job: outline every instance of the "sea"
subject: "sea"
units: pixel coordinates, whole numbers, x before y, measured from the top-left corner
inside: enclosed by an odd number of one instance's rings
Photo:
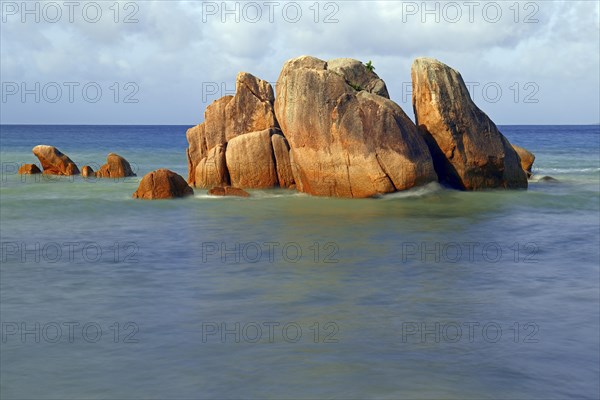
[[[185,199],[154,201],[133,200],[132,195],[144,174],[159,168],[168,168],[187,178],[185,126],[149,126],[1,125],[0,130],[0,245],[0,399],[391,399],[599,399],[600,393],[600,126],[499,126],[509,140],[535,153],[534,175],[528,190],[468,192],[450,190],[435,184],[371,199],[319,198],[284,189],[252,190],[250,199],[210,197],[204,189]],[[17,175],[21,163],[39,163],[30,150],[41,143],[55,146],[79,164],[98,168],[112,151],[128,159],[138,177],[111,179]]]

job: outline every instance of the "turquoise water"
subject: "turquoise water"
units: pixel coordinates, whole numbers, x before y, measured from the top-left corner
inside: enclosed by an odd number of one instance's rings
[[[211,198],[198,189],[193,198],[170,201],[136,201],[130,198],[143,174],[162,166],[187,176],[185,126],[1,126],[1,226],[0,317],[2,322],[0,398],[27,398],[145,398],[390,398],[542,398],[599,398],[599,362],[600,135],[598,126],[505,126],[500,129],[511,141],[536,153],[535,174],[553,176],[559,182],[531,181],[529,191],[466,193],[446,190],[434,185],[377,199],[355,200],[316,198],[283,190],[253,191],[250,199]],[[54,144],[79,164],[101,165],[110,151],[128,158],[139,177],[116,180],[85,180],[79,177],[22,177],[15,174],[15,164],[37,161],[30,150],[37,144]]]

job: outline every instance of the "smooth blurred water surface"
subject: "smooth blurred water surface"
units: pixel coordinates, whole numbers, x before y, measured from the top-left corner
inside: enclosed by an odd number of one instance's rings
[[[357,200],[316,198],[283,190],[253,191],[250,199],[212,198],[199,189],[193,198],[169,201],[137,201],[130,198],[143,174],[164,166],[187,177],[185,126],[2,126],[0,131],[2,172],[0,191],[1,242],[0,307],[2,326],[0,392],[1,399],[162,398],[390,398],[542,398],[599,398],[599,362],[600,135],[598,126],[505,126],[500,129],[513,142],[536,153],[535,174],[555,177],[559,182],[531,181],[529,191],[456,192],[432,186],[377,199]],[[30,151],[36,144],[52,144],[67,154],[79,165],[101,166],[109,152],[116,152],[130,161],[139,177],[116,180],[16,176],[14,165],[38,161]]]

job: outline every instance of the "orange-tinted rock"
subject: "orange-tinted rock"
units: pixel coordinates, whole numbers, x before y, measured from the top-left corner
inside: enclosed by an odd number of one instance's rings
[[[218,186],[210,189],[208,192],[209,195],[220,196],[228,196],[249,197],[249,193],[240,188],[226,186],[222,187]]]
[[[271,138],[273,149],[273,153],[275,157],[277,176],[278,176],[279,186],[283,188],[289,188],[294,185],[295,182],[293,176],[292,167],[289,154],[290,149],[287,141],[281,134],[273,134]]]
[[[183,197],[193,195],[193,190],[187,183],[183,177],[167,169],[158,169],[147,174],[143,177],[136,192],[135,191],[132,198],[143,199],[166,199]]]
[[[437,174],[441,182],[460,189],[473,190],[496,188],[527,188],[527,178],[520,164],[519,157],[507,139],[503,136],[489,117],[474,104],[460,73],[435,59],[427,58],[419,58],[413,62],[412,71],[413,107],[418,128],[426,140],[432,154]]]
[[[271,138],[272,134],[279,132],[277,129],[266,129],[258,132],[253,132],[238,136],[230,140],[227,145],[226,156],[226,161],[230,179],[232,186],[244,188],[264,188],[273,187],[278,185],[278,180],[273,153]]]
[[[35,156],[39,159],[43,169],[43,174],[62,175],[74,175],[79,174],[79,170],[75,163],[70,158],[55,147],[47,145],[38,145],[32,149]]]
[[[90,166],[87,165],[82,167],[81,172],[82,177],[93,177],[95,176],[95,172],[93,170]]]
[[[368,197],[384,193],[407,189],[437,180],[429,150],[414,124],[397,104],[387,98],[365,90],[357,90],[354,84],[350,85],[344,74],[344,68],[328,69],[328,63],[313,57],[303,56],[287,61],[277,81],[277,95],[275,106],[277,120],[291,148],[290,158],[294,180],[298,190],[315,195],[346,197]],[[347,61],[339,62],[332,60],[331,65],[359,65]],[[372,77],[374,82],[379,78]]]
[[[133,172],[129,163],[126,159],[114,153],[110,153],[107,157],[107,163],[101,166],[99,170],[96,173],[96,177],[105,178],[120,178],[124,177],[137,176]]]
[[[208,151],[207,155],[199,163],[196,168],[196,174],[194,182],[197,182],[196,186],[206,188],[216,186],[229,185],[229,176],[226,163],[226,145],[220,144]]]
[[[201,160],[207,157],[208,151],[219,145],[223,145],[235,137],[248,133],[277,127],[273,106],[274,98],[273,90],[270,83],[243,72],[238,74],[236,81],[236,96],[225,96],[215,101],[206,108],[203,123],[188,130],[186,135],[189,145],[187,150],[188,164],[188,182],[194,186],[207,187],[212,183],[196,181],[197,167]]]
[[[24,164],[18,169],[18,174],[37,174],[41,173],[41,171],[37,165],[33,164]]]
[[[329,60],[327,63],[327,69],[340,75],[344,78],[346,82],[356,90],[363,90],[389,99],[389,96],[385,82],[374,72],[369,70],[363,63],[357,60],[349,58],[339,58],[337,59]]]
[[[532,174],[532,167],[535,160],[535,155],[524,148],[513,144],[512,146],[519,156],[520,162],[522,168],[526,173],[529,178]]]

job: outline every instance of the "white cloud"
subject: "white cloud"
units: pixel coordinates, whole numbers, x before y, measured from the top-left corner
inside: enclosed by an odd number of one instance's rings
[[[434,13],[426,13],[421,2],[327,2],[279,2],[270,22],[267,8],[262,8],[262,18],[257,22],[244,21],[244,14],[236,24],[234,15],[221,13],[221,2],[139,2],[135,9],[123,0],[119,5],[119,23],[114,22],[113,2],[102,2],[103,16],[97,23],[89,23],[76,12],[73,24],[63,19],[56,23],[21,23],[19,15],[2,15],[7,19],[1,26],[0,70],[3,82],[97,81],[104,84],[134,82],[140,86],[140,103],[133,107],[116,104],[69,104],[55,105],[14,102],[2,103],[2,122],[65,123],[75,122],[112,123],[111,113],[118,109],[119,122],[142,123],[194,123],[200,119],[204,106],[202,92],[203,83],[214,82],[233,88],[236,72],[247,71],[270,81],[276,80],[284,60],[303,54],[310,54],[321,58],[348,57],[373,61],[380,76],[387,82],[393,97],[411,114],[410,101],[404,102],[406,93],[405,82],[410,82],[410,64],[415,57],[425,55],[435,57],[458,69],[467,81],[481,83],[496,82],[503,88],[503,98],[496,103],[483,101],[481,93],[474,93],[475,101],[500,123],[542,123],[597,122],[599,102],[599,6],[597,2],[518,2],[482,2],[472,11],[462,2],[427,2],[428,11],[438,6],[439,23]],[[520,87],[519,98],[525,93],[522,86],[533,81],[539,86],[539,103],[513,102],[514,92],[510,88],[516,81]],[[255,16],[247,2],[237,5],[250,19]],[[140,22],[125,24],[121,20],[132,11]],[[302,16],[294,23],[295,3],[300,5]],[[502,16],[494,23],[496,4],[500,5]],[[548,115],[549,109],[566,111]],[[539,22],[525,23],[526,16]],[[323,23],[327,17],[338,22]]]

